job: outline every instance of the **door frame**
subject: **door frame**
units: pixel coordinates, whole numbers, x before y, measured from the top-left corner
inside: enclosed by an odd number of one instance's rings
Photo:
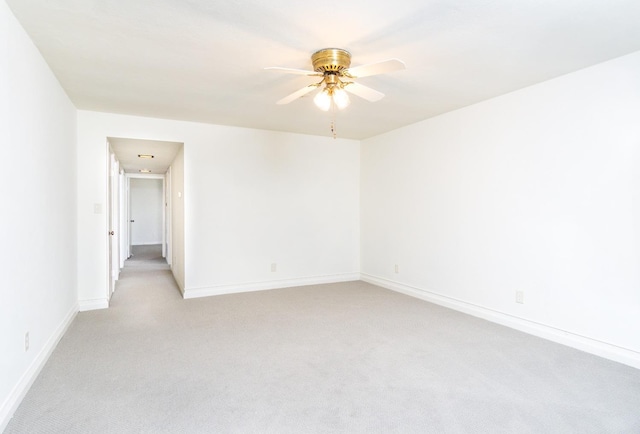
[[[162,257],[166,259],[167,257],[167,251],[170,247],[171,240],[166,238],[168,221],[167,216],[167,210],[168,204],[166,200],[167,184],[166,174],[151,174],[129,173],[125,173],[127,197],[125,203],[126,209],[121,211],[124,216],[127,223],[127,229],[125,230],[127,238],[127,258],[131,257],[132,253],[131,248],[131,215],[130,213],[131,205],[130,182],[132,178],[143,179],[161,179],[162,181],[163,192],[162,213]]]
[[[106,141],[107,161],[107,208],[106,212],[107,228],[107,301],[109,302],[115,290],[115,283],[119,279],[120,267],[120,167],[118,159],[112,150],[108,140]]]
[[[165,241],[163,245],[163,254],[170,268],[172,264],[172,232],[171,227],[172,223],[171,212],[172,207],[171,196],[171,165],[165,175],[165,180],[163,184],[164,192],[165,225],[164,231],[165,235]]]

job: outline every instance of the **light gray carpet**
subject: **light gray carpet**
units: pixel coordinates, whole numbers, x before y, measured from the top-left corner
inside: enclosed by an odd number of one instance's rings
[[[147,268],[134,257],[123,271],[110,309],[79,314],[9,424],[6,433],[520,433],[640,433],[640,371],[362,282],[322,285],[186,300],[182,300],[169,272],[150,259]]]
[[[132,248],[132,254],[130,258],[125,261],[125,267],[128,271],[133,268],[144,268],[148,270],[157,269],[169,269],[169,266],[166,261],[162,256],[162,245],[134,245]]]

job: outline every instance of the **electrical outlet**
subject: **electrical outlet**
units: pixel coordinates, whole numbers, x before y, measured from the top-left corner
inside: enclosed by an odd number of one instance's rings
[[[28,330],[25,334],[24,343],[25,347],[25,351],[26,353],[29,349],[29,334]]]
[[[395,264],[394,270],[397,275],[399,272],[399,268],[398,264]]]
[[[523,304],[524,304],[524,291],[522,291],[518,290],[520,291],[516,291],[516,303]]]
[[[277,270],[277,263],[272,263],[271,266],[271,272],[276,272]]]

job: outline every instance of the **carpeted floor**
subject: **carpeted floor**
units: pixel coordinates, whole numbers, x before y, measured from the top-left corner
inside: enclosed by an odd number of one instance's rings
[[[634,369],[362,282],[343,283],[182,300],[168,269],[151,249],[150,255],[136,255],[128,261],[109,309],[78,314],[7,428],[6,433],[533,433],[640,433],[640,370]]]

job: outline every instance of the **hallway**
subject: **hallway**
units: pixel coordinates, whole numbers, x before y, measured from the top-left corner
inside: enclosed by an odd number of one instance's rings
[[[147,246],[133,246],[133,256],[126,261],[108,309],[79,313],[63,337],[6,428],[5,433],[40,433],[63,432],[67,433],[140,431],[143,427],[135,422],[147,409],[148,395],[153,389],[152,382],[161,387],[160,378],[166,377],[160,366],[165,342],[176,337],[171,318],[180,312],[184,302],[167,263],[161,254],[161,245]]]
[[[125,268],[129,268],[139,266],[144,266],[146,267],[154,265],[163,265],[169,268],[165,260],[162,256],[162,244],[156,244],[154,245],[136,245],[132,246],[133,255],[129,259],[125,261]]]
[[[116,289],[110,302],[110,310],[123,308],[137,310],[142,306],[147,306],[163,304],[171,300],[177,301],[182,300],[180,292],[174,280],[169,266],[163,257],[161,245],[132,246],[133,255],[125,261],[125,265],[120,274],[120,278],[116,283]]]

